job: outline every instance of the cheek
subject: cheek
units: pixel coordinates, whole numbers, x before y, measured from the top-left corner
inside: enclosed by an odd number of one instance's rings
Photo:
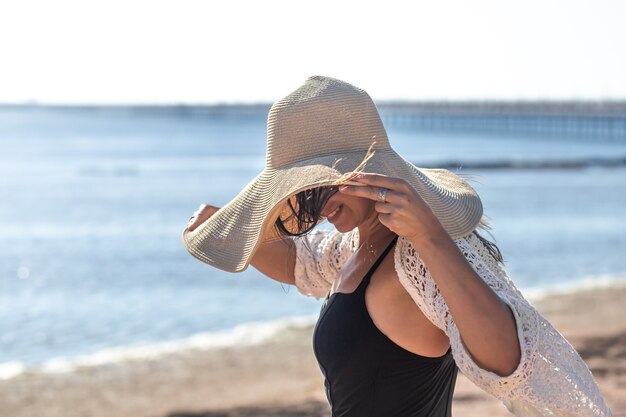
[[[365,218],[370,214],[373,207],[371,200],[361,197],[347,196],[343,203],[349,208],[355,218],[361,220]]]
[[[374,208],[373,202],[369,199],[361,197],[351,196],[339,193],[337,193],[330,197],[326,204],[333,206],[337,204],[341,204],[349,215],[349,217],[355,220],[361,220],[369,216]]]

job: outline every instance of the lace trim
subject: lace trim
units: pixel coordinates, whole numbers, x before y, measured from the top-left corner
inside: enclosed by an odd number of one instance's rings
[[[345,234],[323,230],[314,230],[306,235],[294,238],[294,243],[296,247],[296,259],[294,272],[295,276],[295,285],[300,293],[317,298],[322,298],[327,294],[343,265],[358,246],[358,228],[353,231]]]

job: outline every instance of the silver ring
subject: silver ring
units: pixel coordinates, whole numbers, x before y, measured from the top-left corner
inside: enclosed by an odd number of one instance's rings
[[[378,201],[385,203],[386,201],[386,197],[387,189],[385,188],[379,188],[378,193]]]

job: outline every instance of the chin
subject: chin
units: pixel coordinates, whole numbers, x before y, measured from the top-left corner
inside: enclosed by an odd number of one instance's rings
[[[355,228],[357,226],[353,226],[347,225],[349,226],[343,225],[337,225],[335,224],[334,226],[337,231],[341,233],[345,233],[349,232]]]

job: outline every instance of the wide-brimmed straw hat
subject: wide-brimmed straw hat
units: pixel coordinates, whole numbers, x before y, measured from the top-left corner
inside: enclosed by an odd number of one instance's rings
[[[408,181],[429,205],[447,232],[455,239],[470,234],[479,224],[483,213],[481,201],[473,188],[463,179],[448,170],[418,168],[396,153],[390,146],[387,135],[376,107],[366,92],[348,83],[328,77],[314,76],[307,79],[302,86],[274,104],[269,111],[267,126],[266,168],[257,176],[234,198],[194,230],[183,232],[183,242],[190,253],[203,262],[228,272],[239,272],[246,269],[255,251],[262,242],[282,238],[274,226],[276,218],[287,219],[291,213],[287,201],[301,191],[325,185],[335,185],[345,180],[347,174],[357,170],[402,178]],[[287,221],[284,225],[290,230],[296,225]]]

